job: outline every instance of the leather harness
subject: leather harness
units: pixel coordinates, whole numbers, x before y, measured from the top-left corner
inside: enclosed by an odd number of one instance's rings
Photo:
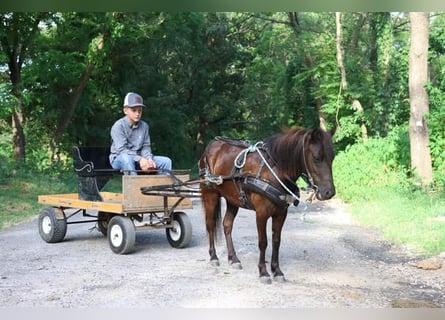
[[[268,199],[277,206],[283,208],[287,208],[291,202],[295,205],[298,205],[298,201],[291,197],[285,192],[275,186],[269,181],[260,177],[262,171],[264,166],[264,161],[263,159],[256,175],[246,174],[242,172],[244,164],[240,159],[244,157],[244,161],[250,151],[251,152],[256,151],[248,141],[228,138],[219,136],[214,139],[216,140],[220,140],[235,146],[244,148],[236,158],[231,174],[228,176],[224,177],[212,175],[207,168],[201,168],[201,174],[205,174],[209,188],[211,184],[222,184],[224,180],[232,180],[239,194],[239,199],[245,209],[254,209],[244,190],[254,192],[260,194]],[[269,160],[274,161],[263,143],[258,143],[254,146],[265,152]],[[296,192],[299,196],[299,190],[297,185],[289,178],[287,178],[288,183],[292,185],[293,192]]]

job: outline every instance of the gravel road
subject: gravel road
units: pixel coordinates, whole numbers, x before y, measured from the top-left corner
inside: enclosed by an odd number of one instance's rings
[[[323,202],[314,202],[308,209],[305,221],[301,219],[302,208],[291,208],[283,230],[279,264],[287,279],[284,283],[261,284],[259,280],[257,267],[258,253],[254,212],[241,209],[234,228],[234,242],[243,266],[243,270],[234,270],[227,265],[224,241],[219,241],[217,248],[221,263],[220,268],[210,267],[204,221],[199,201],[194,201],[194,210],[186,210],[193,223],[193,238],[189,247],[182,249],[171,248],[163,230],[137,232],[136,252],[126,255],[116,255],[110,249],[107,241],[92,223],[69,225],[65,241],[50,245],[40,239],[37,226],[37,215],[29,221],[0,231],[0,307],[55,307],[72,308],[95,307],[188,307],[250,308],[269,307],[349,308],[362,307],[383,308],[415,302],[428,306],[445,307],[445,267],[435,270],[423,270],[412,265],[421,258],[408,254],[401,248],[384,241],[376,230],[359,226],[351,219],[346,206],[336,199]]]

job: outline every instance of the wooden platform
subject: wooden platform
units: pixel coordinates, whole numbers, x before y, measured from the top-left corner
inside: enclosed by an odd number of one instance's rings
[[[87,209],[120,214],[133,213],[162,212],[166,206],[170,209],[181,197],[167,197],[147,195],[143,195],[140,190],[141,187],[157,185],[166,185],[174,183],[173,178],[167,175],[142,175],[136,176],[122,175],[122,193],[102,192],[100,193],[104,201],[93,201],[79,200],[78,193],[47,195],[42,195],[38,196],[38,202],[44,204],[55,207]],[[175,209],[193,209],[191,198],[184,198]],[[175,176],[182,181],[190,179],[188,175]]]

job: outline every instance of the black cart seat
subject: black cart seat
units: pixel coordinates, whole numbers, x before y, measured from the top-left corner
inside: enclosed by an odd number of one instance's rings
[[[101,146],[97,147],[88,146],[84,147],[77,146],[73,148],[73,158],[74,170],[78,177],[78,194],[80,200],[97,201],[103,201],[100,191],[113,176],[117,174],[122,174],[120,170],[113,169],[109,162],[110,147]]]

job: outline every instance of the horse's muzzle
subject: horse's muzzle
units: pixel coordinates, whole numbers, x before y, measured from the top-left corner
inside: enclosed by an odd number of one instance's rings
[[[329,188],[319,188],[317,193],[316,194],[317,199],[321,201],[330,199],[336,194],[334,186]]]

